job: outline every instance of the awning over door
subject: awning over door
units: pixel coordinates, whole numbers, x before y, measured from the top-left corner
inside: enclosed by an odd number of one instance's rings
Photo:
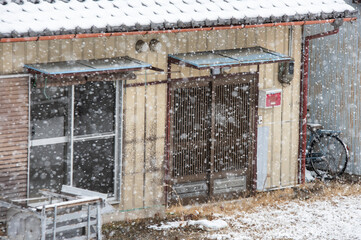
[[[24,65],[24,67],[28,69],[28,71],[35,74],[54,75],[82,74],[87,73],[102,73],[107,72],[130,71],[136,71],[144,69],[149,69],[159,71],[164,71],[154,67],[150,64],[133,58],[127,57],[107,58],[103,59],[71,61],[55,62]]]
[[[204,52],[186,53],[172,54],[168,55],[170,62],[175,64],[184,65],[194,68],[199,69],[230,67],[244,65],[250,65],[272,63],[290,61],[292,60],[292,58],[283,54],[266,49],[258,46],[258,47],[245,48],[224,50],[208,51]]]
[[[25,65],[24,66],[28,71],[29,73],[34,74],[34,82],[33,86],[41,87],[52,86],[63,86],[83,84],[88,81],[103,81],[126,80],[131,80],[136,78],[136,75],[132,72],[147,69],[157,71],[162,71],[164,70],[154,67],[148,63],[132,58],[126,56],[123,57],[88,60],[68,61],[44,63]]]

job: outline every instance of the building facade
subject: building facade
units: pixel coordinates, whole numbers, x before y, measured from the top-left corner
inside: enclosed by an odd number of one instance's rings
[[[235,24],[204,22],[208,27],[191,26],[184,20],[182,27],[157,30],[152,28],[143,32],[139,29],[100,33],[79,33],[46,35],[28,36],[2,35],[0,46],[1,120],[0,127],[0,176],[1,196],[7,199],[37,197],[39,190],[45,188],[61,192],[62,184],[107,194],[108,200],[117,210],[104,216],[105,221],[151,216],[164,210],[167,205],[179,201],[190,202],[248,194],[255,191],[296,185],[300,177],[300,121],[302,33],[304,25],[335,21],[334,14],[312,16],[308,14],[286,15],[276,19],[260,17],[248,22]],[[349,22],[354,12],[346,10],[336,13]],[[287,66],[287,74],[283,73],[281,66]]]

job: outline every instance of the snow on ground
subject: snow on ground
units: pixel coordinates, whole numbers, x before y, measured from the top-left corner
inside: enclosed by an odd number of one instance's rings
[[[272,206],[258,207],[250,211],[236,211],[231,215],[214,214],[219,219],[211,220],[197,220],[166,222],[159,225],[148,226],[153,230],[166,231],[173,229],[181,230],[189,226],[194,226],[200,229],[207,230],[201,239],[215,239],[219,240],[232,239],[236,240],[251,239],[305,239],[310,240],[315,239],[361,239],[361,195],[355,195],[353,196],[345,196],[331,197],[327,200],[307,201],[299,201],[297,200]]]
[[[307,182],[311,182],[315,180],[316,173],[314,171],[310,171],[306,169],[305,174],[306,183]]]
[[[325,201],[320,200],[313,202],[293,202],[271,207],[262,207],[256,208],[254,212],[249,213],[243,212],[238,212],[231,216],[221,216],[221,219],[227,222],[231,227],[226,231],[211,233],[206,236],[210,239],[291,239],[361,239],[361,195],[356,196],[342,197],[335,197]]]
[[[201,229],[210,230],[219,230],[228,227],[228,226],[227,222],[221,219],[213,220],[201,219],[203,220],[193,220],[183,221],[167,222],[160,225],[161,226],[153,225],[149,226],[149,228],[156,230],[165,230],[175,228],[180,228],[188,226],[195,226]]]

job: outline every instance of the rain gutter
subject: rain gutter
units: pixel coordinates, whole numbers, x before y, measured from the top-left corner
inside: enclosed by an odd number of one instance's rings
[[[90,38],[119,36],[134,35],[160,34],[169,33],[192,32],[203,31],[223,30],[234,29],[242,29],[264,27],[291,26],[299,26],[316,24],[333,23],[336,19],[329,19],[327,20],[322,20],[302,21],[288,22],[274,23],[270,23],[250,25],[234,25],[214,27],[174,29],[170,30],[159,30],[143,31],[123,32],[101,33],[96,33],[74,34],[59,35],[47,36],[29,37],[15,38],[1,38],[0,43],[21,42],[41,41],[46,40],[76,39]],[[352,17],[354,18],[343,18],[344,22],[355,21],[358,18]]]
[[[307,137],[307,108],[308,86],[308,80],[309,52],[309,48],[310,40],[316,39],[336,34],[340,31],[338,27],[334,29],[334,30],[313,35],[305,37],[304,47],[303,52],[303,71],[302,82],[300,91],[301,93],[300,98],[300,105],[301,103],[300,109],[301,121],[300,125],[301,131],[300,140],[301,146],[300,150],[301,160],[300,168],[301,176],[300,183],[303,184],[305,183],[305,177],[306,159]]]

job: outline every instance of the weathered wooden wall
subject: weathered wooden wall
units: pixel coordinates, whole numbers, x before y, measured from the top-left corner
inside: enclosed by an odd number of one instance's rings
[[[127,38],[127,46],[134,46],[136,41],[141,39],[147,42],[154,38],[160,40],[163,44],[162,54],[147,53],[137,54],[130,48],[125,54],[148,62],[162,69],[166,69],[166,55],[170,53],[228,49],[244,47],[261,46],[287,55],[291,54],[295,61],[295,77],[291,85],[283,86],[278,82],[277,64],[260,65],[260,89],[281,88],[283,92],[282,107],[270,109],[259,109],[259,113],[263,118],[263,123],[258,127],[268,127],[270,131],[267,162],[267,178],[263,189],[275,187],[292,185],[297,183],[299,136],[299,103],[301,48],[301,27],[292,28],[293,41],[292,46],[292,53],[289,53],[289,27],[280,27],[278,28],[264,28],[208,32],[165,34],[160,36],[150,35],[143,37],[136,36]],[[148,130],[151,125],[157,123],[159,145],[155,145],[159,148],[159,160],[163,160],[165,112],[158,113],[153,124],[146,114],[161,104],[161,108],[164,112],[166,108],[166,84],[141,87],[131,87],[126,89],[125,110],[125,130],[126,134],[125,141],[126,148],[125,152],[126,156],[132,156],[135,160],[134,169],[132,164],[133,173],[125,170],[125,176],[130,172],[133,177],[135,173],[139,177],[127,180],[139,187],[135,192],[132,188],[132,184],[124,184],[129,187],[125,197],[131,199],[124,202],[130,204],[132,208],[142,207],[143,196],[147,197],[140,184],[148,179],[141,172],[144,165],[140,164],[143,158],[151,159],[152,155],[141,143],[144,139],[144,125]],[[205,70],[201,71],[173,65],[172,71],[181,73],[173,73],[172,78],[185,78],[193,76],[208,75],[209,71]],[[148,76],[139,76],[137,82],[160,80],[166,80],[166,75]],[[240,72],[256,71],[256,66],[232,68],[232,73]],[[156,106],[148,104],[149,99],[155,97],[158,101]],[[154,89],[158,95],[153,96],[146,93],[146,89]],[[146,138],[146,142],[152,145],[151,138]],[[156,194],[162,194],[162,189],[157,189]],[[148,123],[143,124],[143,118]],[[140,167],[137,172],[136,166]],[[131,149],[127,147],[130,143]]]
[[[0,74],[5,74],[21,72],[24,63],[48,62],[121,56],[127,55],[150,63],[159,68],[166,69],[167,54],[173,53],[260,46],[288,55],[289,27],[279,27],[275,28],[264,28],[221,31],[159,34],[140,36],[128,36],[92,39],[59,40],[21,43],[0,43]],[[123,181],[122,200],[120,204],[121,209],[135,209],[154,206],[163,204],[163,169],[166,117],[166,84],[126,87],[124,99],[124,138]],[[301,26],[292,27],[293,39],[291,55],[295,58],[295,76],[291,85],[283,86],[277,82],[277,64],[260,65],[260,89],[271,88],[281,88],[283,92],[282,106],[272,109],[260,109],[259,113],[263,118],[263,122],[259,127],[267,127],[271,130],[268,143],[267,172],[267,180],[264,184],[265,188],[291,185],[297,183],[299,88],[301,41]],[[156,53],[149,51],[145,53],[136,53],[134,47],[137,40],[141,39],[147,42],[154,38],[162,42],[163,47],[161,53]],[[147,83],[158,80],[166,80],[166,74],[155,75],[149,70],[146,76],[145,72],[138,72],[138,79],[134,81],[127,81],[126,84],[133,83]],[[210,74],[205,70],[201,71],[177,66],[173,66],[172,71],[182,71],[171,75],[175,78]],[[231,72],[239,72],[256,71],[256,66],[234,68]]]
[[[27,194],[27,175],[28,157],[27,153],[28,143],[28,92],[29,76],[23,76],[21,77],[16,77],[0,78],[0,198],[10,199],[15,198],[24,198]],[[1,218],[2,212],[0,208],[0,220]]]
[[[345,23],[341,26],[338,34],[318,39],[312,40],[310,44],[309,87],[308,89],[310,114],[309,121],[318,122],[325,126],[325,128],[339,130],[343,133],[341,136],[350,148],[351,160],[347,168],[347,172],[359,175],[361,175],[361,104],[361,94],[360,90],[361,78],[361,18],[360,13],[357,21],[350,23]],[[307,27],[305,33],[306,36],[315,34],[333,29],[330,25],[321,26],[316,25]],[[352,4],[360,12],[361,8],[360,4]]]

